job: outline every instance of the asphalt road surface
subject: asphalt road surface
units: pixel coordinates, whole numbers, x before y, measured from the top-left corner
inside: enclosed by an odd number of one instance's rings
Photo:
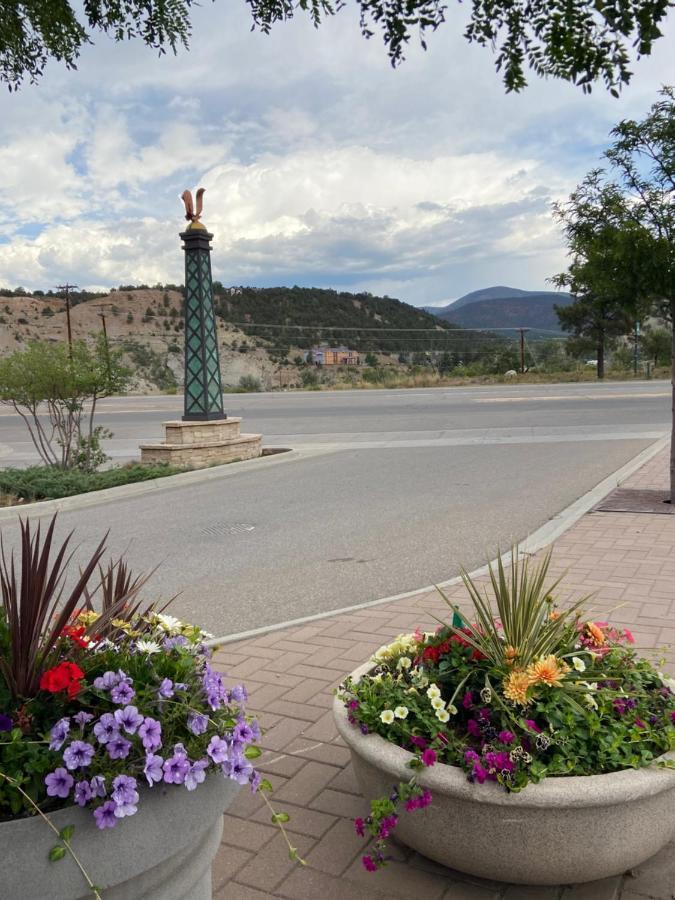
[[[166,597],[181,591],[172,611],[201,624],[219,636],[354,604],[442,581],[493,556],[496,550],[526,536],[670,429],[670,384],[652,381],[593,385],[499,386],[388,391],[356,391],[226,395],[227,414],[243,416],[244,431],[263,432],[265,445],[301,449],[299,458],[229,471],[226,478],[59,514],[59,533],[76,528],[80,559],[110,528],[109,547],[114,554],[126,550],[133,568],[146,569],[161,564],[145,592]],[[160,422],[181,416],[180,397],[125,397],[102,402],[100,422],[116,432],[108,450],[117,461],[135,456],[138,443],[161,438]],[[0,412],[0,465],[24,465],[33,458],[19,418]],[[14,543],[15,525],[6,522],[1,529],[9,547]]]

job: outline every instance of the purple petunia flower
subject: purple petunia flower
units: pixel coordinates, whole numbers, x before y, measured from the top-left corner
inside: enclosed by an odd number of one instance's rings
[[[94,726],[93,731],[100,744],[106,744],[119,737],[119,728],[114,716],[112,713],[104,713],[99,720]]]
[[[240,741],[245,744],[249,744],[255,739],[254,735],[254,731],[250,725],[244,719],[240,719],[234,729],[233,734],[234,739]]]
[[[90,764],[95,752],[94,747],[87,742],[76,740],[71,743],[66,749],[63,754],[63,758],[67,768],[71,770],[79,768],[84,768]]]
[[[236,685],[231,688],[230,695],[233,701],[237,703],[244,703],[248,701],[248,697],[247,691],[244,685]]]
[[[54,772],[47,775],[44,780],[47,787],[47,792],[48,796],[58,797],[63,799],[67,798],[74,783],[74,779],[65,768],[59,767]]]
[[[137,783],[135,778],[123,774],[117,776],[113,782],[113,789],[111,797],[115,805],[115,809],[114,813],[117,818],[133,815],[137,812],[137,804],[139,799],[139,795],[136,789]]]
[[[95,677],[93,684],[95,689],[108,691],[115,687],[120,683],[121,679],[119,674],[111,671],[106,671],[103,676]]]
[[[112,689],[111,694],[111,698],[113,702],[119,705],[128,705],[135,695],[135,692],[128,682],[122,682]]]
[[[202,759],[193,763],[186,775],[184,783],[186,788],[191,791],[195,789],[200,784],[204,782],[206,775],[205,771],[209,765],[209,759]]]
[[[429,767],[434,765],[437,761],[437,755],[434,750],[429,748],[423,751],[420,758],[424,766]]]
[[[108,752],[111,759],[123,759],[127,757],[132,746],[131,742],[120,736],[118,736],[106,744]]]
[[[150,787],[154,784],[162,781],[163,777],[163,767],[164,761],[161,756],[152,754],[147,754],[144,769],[143,771]]]
[[[138,730],[139,736],[141,737],[143,746],[146,751],[153,751],[161,747],[161,726],[160,722],[150,717],[146,717]]]
[[[102,798],[107,795],[104,776],[96,775],[90,781],[90,786],[92,791],[92,795],[96,797]]]
[[[462,701],[462,705],[465,709],[469,709],[473,704],[473,695],[471,691],[465,693]]]
[[[499,741],[506,745],[512,744],[515,739],[515,735],[511,732],[507,730],[499,731],[498,737]]]
[[[75,792],[74,796],[76,805],[83,807],[95,796],[88,781],[84,780],[79,782],[75,786]]]
[[[172,680],[168,678],[164,678],[161,682],[157,692],[159,699],[169,699],[173,697],[174,693],[173,684]]]
[[[96,824],[99,829],[110,828],[114,827],[117,823],[117,818],[115,814],[115,802],[108,800],[94,811],[94,817],[96,821]]]
[[[121,709],[115,710],[114,715],[115,720],[119,728],[130,734],[135,734],[138,729],[142,724],[144,720],[143,716],[139,713],[136,707],[128,705]]]
[[[202,680],[202,687],[208,704],[213,710],[217,710],[224,704],[228,702],[228,696],[221,673],[216,672],[207,662]]]
[[[187,722],[187,726],[193,735],[201,735],[207,730],[209,718],[207,715],[191,711],[188,715]]]
[[[165,638],[162,644],[167,651],[176,647],[183,647],[188,645],[188,639],[183,635],[174,636]]]
[[[82,729],[94,718],[93,714],[89,713],[85,711],[81,711],[74,715],[74,720]]]
[[[166,783],[180,784],[184,783],[186,777],[191,767],[190,761],[184,753],[174,754],[175,755],[166,760],[163,765],[164,779]]]
[[[207,753],[216,764],[224,763],[229,758],[230,748],[225,740],[217,736],[213,736],[211,739],[207,748]]]
[[[253,771],[253,767],[251,763],[242,756],[237,756],[227,760],[222,764],[221,769],[224,775],[242,785],[247,783]]]
[[[0,732],[6,732],[11,730],[13,726],[12,719],[7,715],[3,713],[0,713]]]
[[[251,776],[250,780],[251,792],[256,793],[262,781],[262,774],[258,771],[254,769]]]
[[[50,732],[50,737],[49,750],[59,750],[65,741],[70,729],[70,719],[66,717],[59,720],[52,728]]]

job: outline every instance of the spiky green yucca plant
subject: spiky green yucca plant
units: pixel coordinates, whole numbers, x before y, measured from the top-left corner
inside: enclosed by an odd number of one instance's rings
[[[441,594],[454,611],[453,624],[448,624],[448,628],[460,635],[496,666],[501,667],[514,662],[516,653],[518,666],[525,667],[535,660],[559,651],[565,643],[565,632],[569,631],[572,638],[571,618],[590,597],[584,597],[561,612],[555,609],[551,594],[561,582],[563,576],[547,584],[547,579],[552,553],[550,549],[538,564],[527,556],[523,562],[519,558],[518,546],[513,546],[511,555],[510,572],[506,571],[500,554],[495,566],[488,564],[492,597],[488,595],[487,586],[478,586],[465,570],[460,572],[474,608],[476,621],[471,623],[441,590]]]

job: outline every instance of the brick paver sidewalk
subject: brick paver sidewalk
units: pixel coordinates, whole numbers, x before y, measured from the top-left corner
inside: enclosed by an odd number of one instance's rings
[[[388,900],[401,897],[434,900],[671,900],[675,897],[675,842],[636,871],[593,884],[538,888],[486,882],[444,868],[404,848],[392,847],[396,860],[376,874],[365,873],[360,862],[364,842],[354,835],[352,819],[367,810],[350,767],[349,753],[337,735],[331,714],[332,691],[339,681],[385,642],[418,626],[430,630],[437,627],[432,612],[444,617],[448,609],[435,593],[408,598],[228,645],[216,655],[217,666],[228,674],[228,683],[245,680],[251,697],[250,706],[266,729],[260,766],[274,786],[273,806],[290,814],[289,830],[307,867],[290,863],[285,845],[260,798],[243,793],[225,818],[224,840],[214,863],[214,897],[220,900],[264,900],[269,897],[296,900]],[[614,513],[588,513],[556,542],[551,573],[569,571],[562,588],[577,597],[595,590],[594,615],[632,627],[638,647],[652,649],[675,644],[675,516]],[[668,451],[663,451],[624,484],[629,487],[667,488]],[[462,585],[449,591],[454,600],[463,601]],[[665,665],[675,672],[671,651],[664,651]]]

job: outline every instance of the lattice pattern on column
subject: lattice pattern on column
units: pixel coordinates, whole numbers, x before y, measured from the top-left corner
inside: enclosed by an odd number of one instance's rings
[[[216,326],[213,306],[209,240],[213,236],[201,229],[181,234],[185,244],[185,388],[184,419],[201,420],[225,418],[222,403],[222,391]]]

